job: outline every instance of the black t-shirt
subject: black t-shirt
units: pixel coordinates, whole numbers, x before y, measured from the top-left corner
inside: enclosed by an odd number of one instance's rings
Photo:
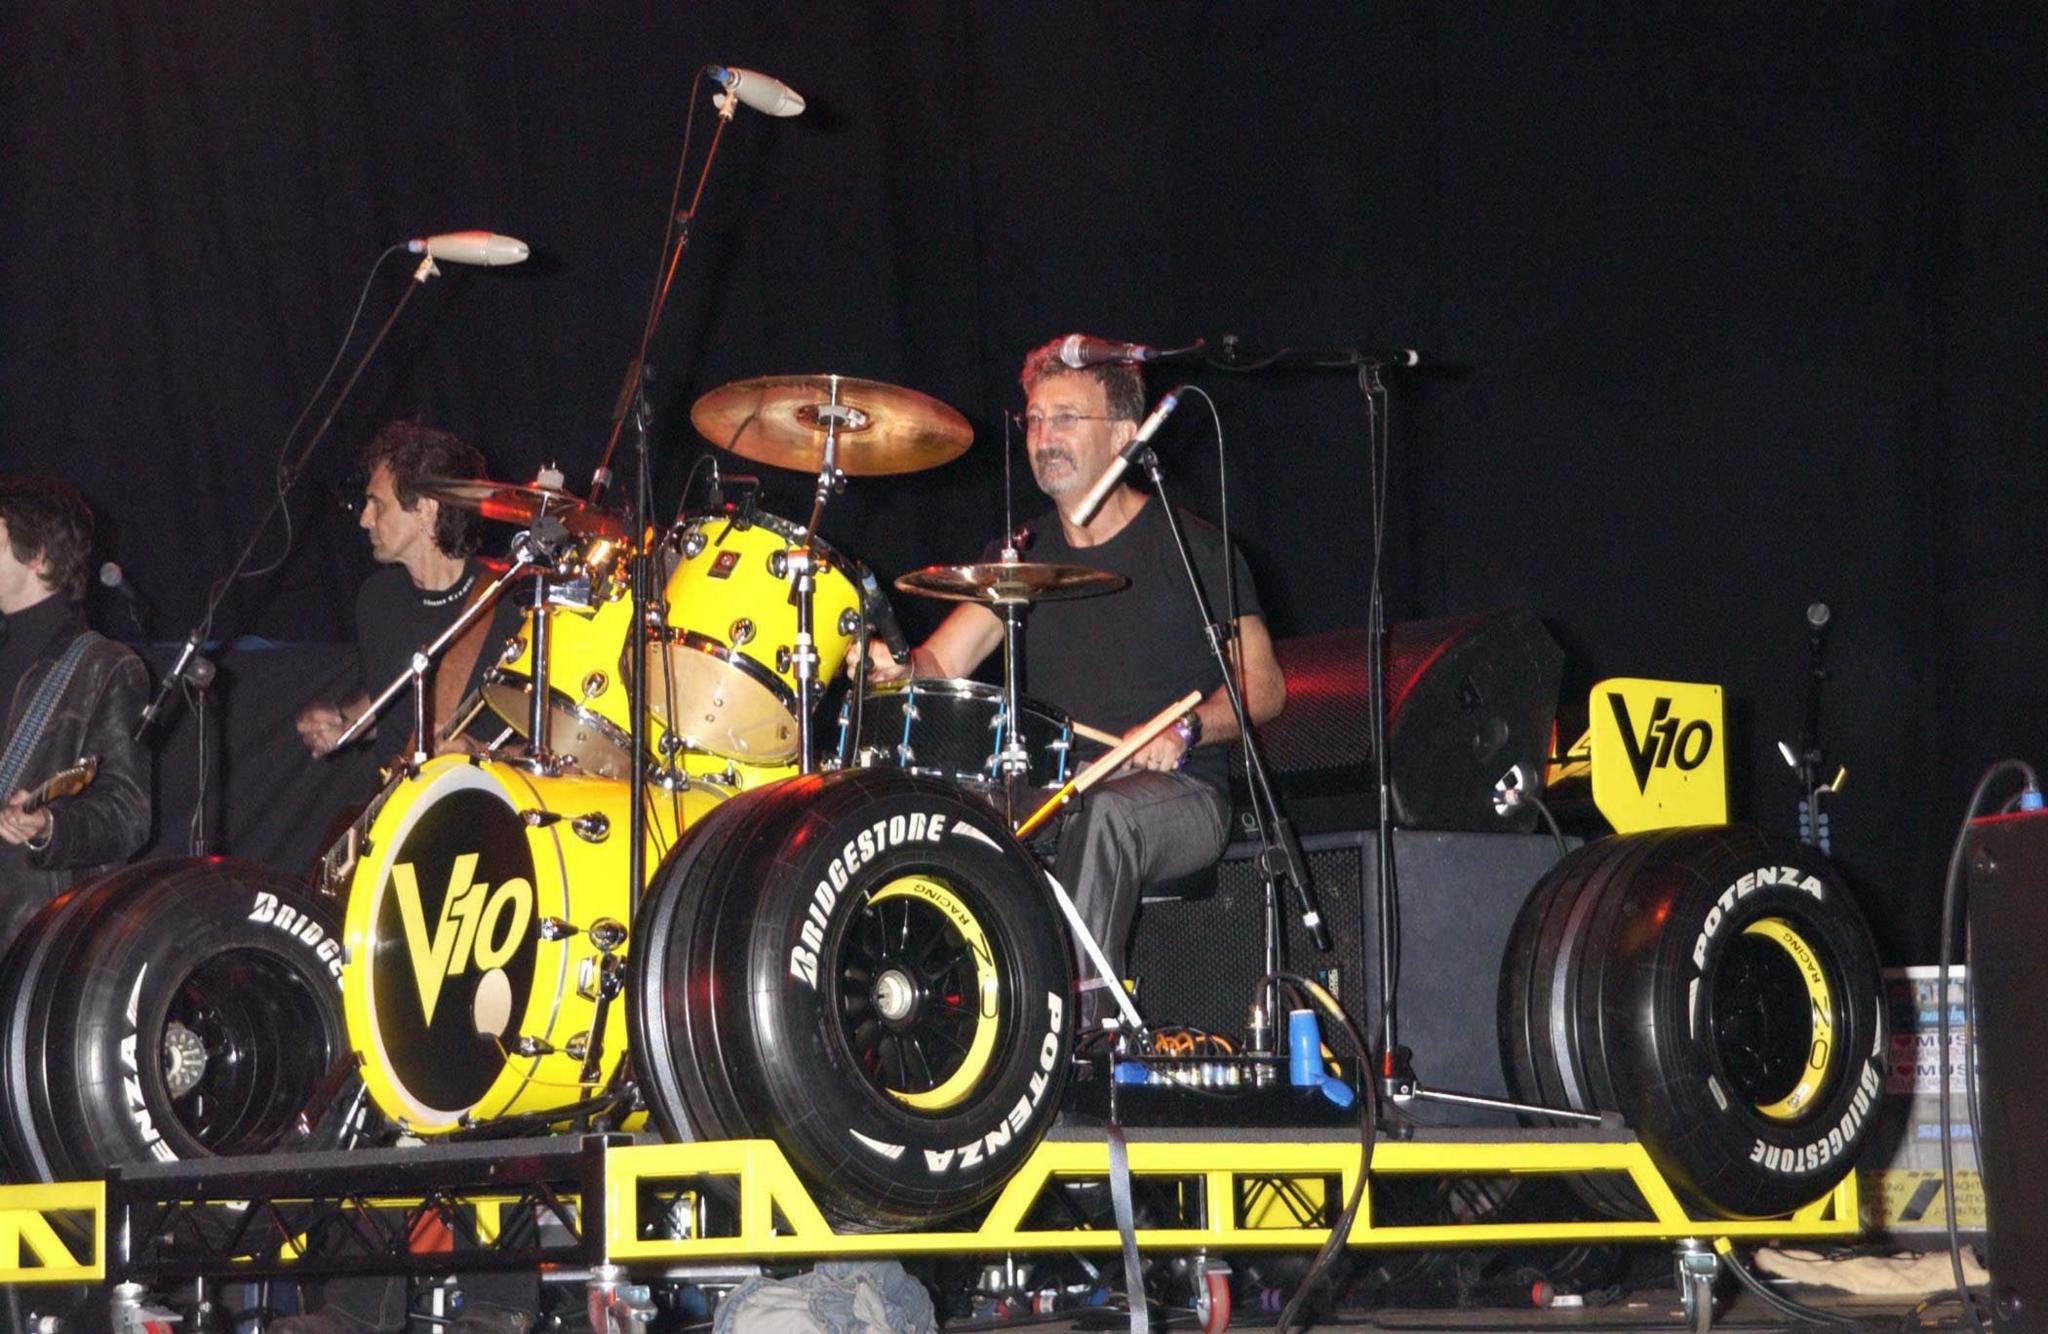
[[[1056,511],[1028,523],[1035,536],[1023,558],[1028,561],[1083,565],[1127,576],[1130,586],[1112,594],[1036,604],[1024,615],[1023,693],[1094,727],[1119,734],[1148,719],[1189,690],[1213,691],[1221,678],[1159,500],[1155,496],[1117,535],[1098,545],[1076,549],[1067,542]],[[1216,616],[1226,617],[1221,530],[1178,507],[1175,511]],[[1227,747],[1208,744],[1190,753],[1183,771],[1220,787],[1228,784]],[[1260,614],[1260,604],[1242,553],[1234,553],[1240,617]],[[1076,738],[1075,755],[1085,761],[1105,747]],[[981,557],[985,562],[1000,558],[994,545]]]
[[[372,699],[410,666],[413,653],[430,642],[458,617],[477,585],[493,577],[480,561],[472,557],[455,583],[442,591],[418,588],[402,565],[383,566],[363,582],[357,599],[356,624],[362,688]],[[518,629],[519,593],[529,585],[514,585],[492,610],[490,633],[472,669],[463,694],[479,686],[483,672],[497,661],[497,647]],[[408,696],[400,695],[379,719],[374,735],[401,736],[410,732],[412,717]]]

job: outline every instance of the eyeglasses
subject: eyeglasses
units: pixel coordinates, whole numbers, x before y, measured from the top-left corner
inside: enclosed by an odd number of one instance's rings
[[[1084,414],[1067,411],[1060,411],[1050,414],[1028,411],[1023,417],[1027,436],[1038,433],[1049,427],[1056,433],[1065,434],[1072,430],[1079,421],[1108,421],[1121,419],[1111,414]]]

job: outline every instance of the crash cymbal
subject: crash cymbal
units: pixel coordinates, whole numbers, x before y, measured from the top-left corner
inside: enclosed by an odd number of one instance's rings
[[[953,601],[974,601],[991,604],[1028,603],[1088,597],[1116,591],[1128,585],[1127,577],[1080,565],[1024,562],[996,562],[959,565],[933,565],[901,576],[895,581],[897,589],[920,596]]]
[[[484,519],[526,526],[544,512],[559,520],[572,536],[623,539],[627,533],[624,521],[617,515],[595,508],[569,491],[553,487],[499,482],[487,479],[422,477],[415,486],[420,493],[448,504],[478,513]]]
[[[973,438],[970,425],[962,415],[927,394],[887,384],[834,374],[763,377],[733,382],[703,394],[691,408],[692,424],[706,440],[741,456],[773,466],[814,474],[821,469],[829,422],[837,421],[835,463],[848,476],[880,476],[918,471],[948,462],[965,451]]]

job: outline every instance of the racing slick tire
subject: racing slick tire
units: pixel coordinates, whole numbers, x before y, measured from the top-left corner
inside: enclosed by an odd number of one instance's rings
[[[0,1047],[5,1093],[0,1099],[0,1150],[18,1173],[48,1181],[102,1176],[116,1165],[331,1146],[343,1133],[345,1117],[325,1116],[312,1134],[299,1133],[300,1119],[348,1047],[339,998],[341,939],[336,911],[288,877],[252,863],[212,857],[150,862],[82,883],[45,906],[0,962]]]
[[[1599,840],[1565,857],[1532,891],[1515,926],[1501,980],[1501,1047],[1515,1095],[1525,1101],[1583,1111],[1619,1111],[1685,1205],[1722,1218],[1757,1218],[1783,1215],[1824,1195],[1849,1172],[1874,1123],[1883,1086],[1884,1022],[1879,967],[1869,929],[1832,864],[1809,848],[1751,827],[1719,826],[1650,832]],[[1621,1178],[1579,1178],[1580,1193],[1603,1212],[1640,1216],[1643,1203]]]
[[[991,1198],[1030,1152],[1057,1110],[1071,1052],[1072,967],[1068,942],[1043,873],[988,805],[945,783],[876,768],[797,778],[737,796],[688,830],[653,882],[638,916],[629,1011],[637,1069],[653,1120],[671,1138],[767,1137],[777,1141],[828,1216],[851,1228],[916,1228],[955,1216]]]

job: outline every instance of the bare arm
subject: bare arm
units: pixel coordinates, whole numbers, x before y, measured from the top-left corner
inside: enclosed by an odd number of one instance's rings
[[[907,676],[957,678],[967,676],[1002,643],[1003,623],[993,612],[975,603],[961,603],[922,644],[913,647],[908,664],[897,664],[879,641],[869,640],[870,679],[879,682],[898,680]]]
[[[1262,617],[1248,615],[1237,620],[1238,633],[1233,648],[1233,664],[1241,660],[1246,710],[1255,727],[1278,715],[1286,700],[1285,680],[1273,650],[1271,638]],[[1240,733],[1225,689],[1220,685],[1196,705],[1195,711],[1201,722],[1201,745],[1222,744],[1236,739]],[[1179,733],[1170,728],[1133,755],[1129,763],[1132,768],[1173,769],[1180,764],[1184,751]]]

